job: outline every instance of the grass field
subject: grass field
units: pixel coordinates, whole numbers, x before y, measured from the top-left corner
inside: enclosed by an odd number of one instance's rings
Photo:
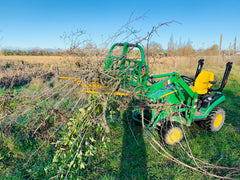
[[[115,111],[112,113],[107,111],[107,118],[112,131],[105,136],[106,145],[97,144],[97,149],[94,156],[89,157],[85,168],[78,173],[78,179],[100,179],[104,180],[117,179],[214,179],[214,178],[192,170],[176,163],[162,156],[152,147],[144,134],[142,127],[131,120],[130,111],[124,112]],[[226,101],[222,106],[226,111],[226,120],[224,126],[220,131],[215,133],[204,130],[194,124],[189,128],[184,127],[193,155],[198,158],[214,165],[230,167],[240,167],[240,85],[239,81],[240,77],[240,68],[239,59],[230,59],[234,62],[228,83],[223,92],[226,97]],[[56,150],[51,143],[47,144],[45,148],[26,169],[23,164],[32,150],[41,145],[41,140],[31,139],[23,140],[14,135],[7,136],[0,130],[0,177],[4,179],[49,179],[45,169],[52,161],[54,153]],[[149,58],[151,74],[160,74],[174,71],[186,75],[193,76],[196,70],[197,62],[201,57],[167,57],[159,59]],[[4,65],[8,62],[16,64],[22,60],[30,64],[39,64],[47,70],[52,70],[51,66],[59,66],[62,72],[65,64],[75,59],[71,57],[66,60],[64,57],[45,57],[5,56],[7,57],[0,56],[0,65]],[[203,69],[215,72],[215,78],[220,84],[225,68],[225,64],[229,59],[220,59],[207,57]],[[178,146],[166,147],[172,155],[189,164],[193,164],[187,156]],[[32,85],[26,87],[25,92],[33,92],[38,90],[42,87],[37,87],[39,83],[35,81]],[[213,169],[210,173],[216,173],[225,176],[228,171],[220,169]],[[8,89],[0,88],[0,98],[5,95]],[[14,91],[21,91],[21,87],[17,87]],[[233,177],[239,179],[240,175]],[[49,82],[40,82],[43,84]],[[182,145],[186,145],[185,141]]]

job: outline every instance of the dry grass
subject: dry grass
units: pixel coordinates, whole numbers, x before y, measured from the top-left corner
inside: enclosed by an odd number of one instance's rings
[[[39,64],[37,63],[44,64],[61,64],[61,63],[63,59],[63,57],[59,56],[0,56],[0,65],[3,65],[7,62],[16,62],[14,63],[18,62],[23,61],[29,64]]]
[[[185,56],[176,56],[172,57],[150,57],[149,59],[150,63],[157,64],[166,64],[170,66],[170,67],[175,66],[176,61],[178,61],[176,66],[182,66],[187,64],[190,65],[195,65],[198,60],[201,59],[205,59],[205,63],[212,64],[227,62],[229,59],[235,62],[239,65],[240,61],[240,56],[232,57],[234,56],[228,57],[220,57],[220,58],[213,56]],[[82,58],[71,56],[0,56],[0,65],[2,65],[6,63],[7,62],[14,62],[23,61],[30,64],[39,64],[37,63],[44,64],[62,64],[62,62],[64,62],[68,60],[83,59],[91,60],[95,60],[99,57],[93,56],[90,57],[92,58],[86,57],[88,58]]]
[[[78,67],[74,65],[76,60],[81,62],[82,63],[86,63],[90,62],[93,63],[97,61],[95,60],[99,60],[103,61],[103,57],[98,57],[94,56],[88,57],[68,56],[0,56],[0,74],[1,72],[1,66],[5,66],[8,63],[12,64],[16,66],[21,66],[23,61],[25,65],[32,66],[34,66],[40,69],[47,71],[52,71],[56,69],[56,65],[60,70],[65,71],[69,71],[73,70]]]
[[[199,58],[200,59],[205,59],[203,68],[206,70],[214,71],[218,71],[220,68],[222,72],[223,71],[224,71],[226,63],[229,61],[233,62],[233,65],[236,66],[240,65],[240,57],[236,58],[230,57],[232,58],[222,58],[218,59],[217,57],[203,57],[196,56],[192,57],[173,57],[153,58],[149,58],[149,68],[151,73],[155,74],[159,74],[173,72],[178,72],[181,74],[189,75],[190,76],[194,76],[197,66]]]
[[[171,72],[177,72],[188,75],[193,76],[195,72],[199,59],[205,59],[205,63],[204,68],[205,70],[218,71],[219,67],[224,72],[226,62],[231,61],[233,62],[234,66],[240,65],[240,56],[232,57],[211,57],[191,56],[187,57],[179,56],[174,57],[150,57],[145,59],[148,61],[150,73],[153,74],[159,74]],[[74,64],[75,60],[93,64],[96,63],[96,60],[100,60],[104,57],[97,57],[93,56],[89,57],[62,56],[61,56],[0,56],[0,66],[4,66],[7,62],[13,64],[17,65],[21,64],[21,61],[24,61],[25,64],[37,66],[40,69],[48,71],[55,71],[57,65],[60,71],[70,72],[73,70],[78,70],[78,67]],[[103,59],[101,64],[104,65]]]

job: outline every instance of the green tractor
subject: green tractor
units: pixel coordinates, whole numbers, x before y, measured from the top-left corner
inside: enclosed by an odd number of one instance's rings
[[[159,133],[166,144],[171,145],[179,143],[183,137],[183,132],[181,124],[188,126],[195,122],[200,126],[208,130],[215,132],[221,129],[225,120],[225,110],[218,106],[225,101],[225,96],[221,93],[226,84],[232,67],[232,62],[227,63],[222,82],[219,88],[215,89],[212,87],[217,83],[214,80],[214,73],[209,71],[202,71],[204,60],[202,59],[199,60],[196,72],[195,77],[189,77],[176,72],[150,76],[148,66],[145,61],[144,49],[139,44],[120,43],[116,43],[111,48],[105,60],[104,72],[110,76],[122,78],[122,81],[119,86],[119,90],[123,90],[130,91],[134,89],[137,96],[134,101],[135,108],[132,112],[132,117],[135,121],[142,122],[151,130],[158,129]],[[137,49],[141,57],[140,59],[131,58],[131,53],[135,53],[137,51],[130,51],[133,49]],[[114,54],[114,50],[121,51],[118,56]],[[144,105],[144,110],[141,109]]]

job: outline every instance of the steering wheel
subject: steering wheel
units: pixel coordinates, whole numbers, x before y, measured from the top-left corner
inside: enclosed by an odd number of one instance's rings
[[[181,75],[181,78],[188,84],[189,84],[195,81],[195,79],[194,78],[183,75]]]

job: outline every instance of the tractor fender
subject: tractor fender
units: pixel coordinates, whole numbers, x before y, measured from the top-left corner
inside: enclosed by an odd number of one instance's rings
[[[202,120],[208,117],[208,116],[213,109],[217,106],[225,102],[226,99],[224,95],[222,94],[218,94],[218,97],[216,99],[215,98],[213,102],[211,102],[209,106],[200,108],[199,113],[199,115],[198,116],[194,116],[194,121]]]

